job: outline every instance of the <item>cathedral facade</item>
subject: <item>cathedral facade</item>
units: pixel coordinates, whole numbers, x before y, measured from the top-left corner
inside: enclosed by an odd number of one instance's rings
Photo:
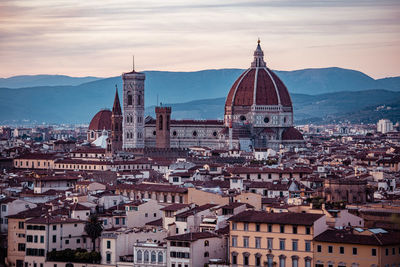
[[[224,120],[172,120],[173,112],[170,107],[156,107],[156,117],[144,117],[144,88],[145,74],[134,70],[122,75],[123,83],[122,149],[127,151],[146,147],[163,148],[186,148],[196,146],[208,147],[215,149],[236,149],[247,150],[271,148],[277,150],[282,147],[300,147],[304,145],[303,135],[293,126],[293,107],[289,92],[285,85],[273,71],[268,68],[264,58],[264,54],[258,41],[253,60],[249,68],[242,73],[233,84],[226,98]],[[121,145],[117,141],[118,149]]]

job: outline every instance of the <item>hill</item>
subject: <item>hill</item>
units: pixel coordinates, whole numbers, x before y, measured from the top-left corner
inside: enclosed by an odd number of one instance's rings
[[[400,77],[375,80],[361,72],[336,68],[310,69],[294,71],[276,71],[286,84],[292,96],[295,110],[295,119],[299,121],[309,120],[317,115],[318,120],[333,114],[337,114],[345,112],[355,112],[367,107],[389,103],[398,98],[396,91],[400,91]],[[15,89],[5,88],[0,88],[0,122],[11,124],[27,121],[54,123],[88,123],[95,113],[103,108],[111,108],[116,84],[119,89],[120,97],[122,97],[122,82],[121,77],[115,77],[103,79],[92,77],[94,81],[77,85],[28,87]],[[173,117],[178,118],[194,118],[198,119],[215,118],[223,118],[224,99],[235,79],[242,73],[242,69],[223,69],[221,70],[208,70],[193,72],[173,72],[151,71],[146,72],[146,84],[145,97],[146,107],[157,105],[157,101],[165,103],[173,103]],[[53,76],[50,82],[56,82],[58,76]],[[381,90],[378,88],[389,88],[394,91]],[[147,112],[151,115],[152,109],[147,108]],[[69,77],[73,80],[81,78]]]
[[[0,87],[11,88],[23,88],[27,87],[48,86],[62,86],[69,85],[73,86],[101,79],[103,78],[91,77],[73,77],[62,75],[22,75],[20,76],[15,76],[8,78],[0,78]]]

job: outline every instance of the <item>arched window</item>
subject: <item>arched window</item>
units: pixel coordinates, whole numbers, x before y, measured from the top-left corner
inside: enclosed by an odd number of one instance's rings
[[[162,130],[163,128],[163,117],[161,114],[159,117],[159,130]]]
[[[162,263],[163,261],[163,254],[164,253],[160,252],[158,254],[158,263]]]
[[[137,105],[141,105],[141,95],[138,95],[137,101],[138,99],[137,104]]]
[[[209,241],[207,240],[204,241],[204,246],[209,246]]]
[[[142,252],[143,251],[139,250],[137,252],[137,261],[140,262],[142,261]]]
[[[128,105],[132,105],[132,95],[130,94],[128,94]]]
[[[204,255],[204,257],[209,257],[209,252],[205,252]]]
[[[144,253],[144,262],[149,262],[149,252],[146,250]]]
[[[168,131],[169,129],[170,131],[170,117],[171,116],[167,115],[167,127],[166,125]]]
[[[153,251],[151,253],[151,262],[154,263],[156,262],[156,257],[157,259],[156,253],[157,252]]]

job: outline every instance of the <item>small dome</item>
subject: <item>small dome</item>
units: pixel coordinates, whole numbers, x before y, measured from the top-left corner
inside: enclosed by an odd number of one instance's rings
[[[290,127],[286,129],[285,129],[283,133],[282,134],[282,140],[286,141],[291,140],[304,140],[303,137],[302,133],[295,128],[294,127]]]
[[[101,110],[95,115],[91,121],[89,126],[89,130],[97,131],[110,130],[111,130],[111,118],[112,112],[109,110]]]

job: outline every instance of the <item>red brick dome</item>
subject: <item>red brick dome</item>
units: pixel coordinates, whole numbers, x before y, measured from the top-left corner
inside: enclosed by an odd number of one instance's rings
[[[89,130],[99,131],[106,130],[111,130],[111,118],[112,112],[109,110],[101,110],[95,115],[91,121],[89,126]]]
[[[302,133],[295,128],[294,127],[290,127],[286,129],[285,129],[283,133],[282,134],[282,140],[286,141],[289,140],[304,140],[303,137]]]
[[[266,67],[260,68],[250,68],[243,73],[234,83],[230,90],[226,100],[226,106],[252,106],[253,104],[258,105],[281,105],[285,107],[292,107],[292,104],[288,90],[282,81],[278,77],[276,74]]]
[[[265,106],[280,106],[292,109],[292,102],[288,90],[284,84],[275,73],[268,68],[264,60],[264,55],[259,42],[254,53],[254,60],[252,63],[250,68],[240,75],[231,88],[226,99],[225,110],[234,113],[235,107],[241,107],[238,109],[254,106],[252,105]]]

